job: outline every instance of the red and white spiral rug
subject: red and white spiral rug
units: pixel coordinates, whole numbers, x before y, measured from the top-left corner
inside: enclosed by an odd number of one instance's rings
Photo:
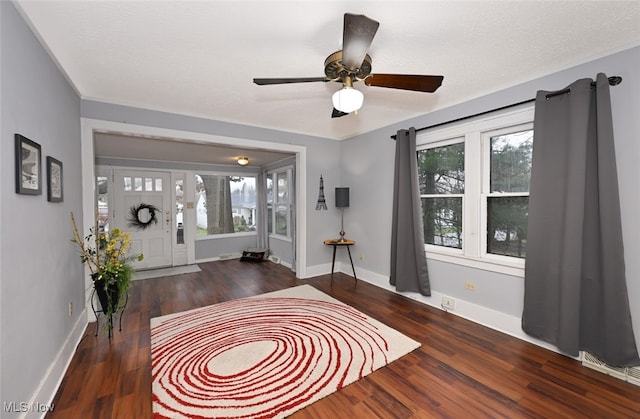
[[[420,343],[307,285],[284,290],[151,319],[151,343],[153,410],[155,418],[282,418],[334,392],[418,348]]]

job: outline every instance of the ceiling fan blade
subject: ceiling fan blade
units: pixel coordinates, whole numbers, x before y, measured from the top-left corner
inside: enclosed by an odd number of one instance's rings
[[[333,109],[331,117],[334,118],[341,117],[349,114],[338,110],[334,108]]]
[[[342,63],[348,70],[353,71],[359,68],[362,64],[373,39],[379,26],[379,22],[371,19],[363,15],[358,15],[345,13],[344,18]]]
[[[386,74],[373,74],[368,76],[364,79],[364,83],[368,86],[372,86],[392,88],[406,90],[426,92],[434,92],[441,86],[444,76],[422,75]]]
[[[253,82],[258,85],[269,85],[280,84],[295,83],[318,82],[327,82],[331,80],[325,77],[309,77],[307,78],[254,78]]]

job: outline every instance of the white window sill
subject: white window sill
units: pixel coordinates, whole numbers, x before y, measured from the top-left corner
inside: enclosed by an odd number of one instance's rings
[[[514,276],[519,277],[524,277],[524,260],[520,259],[496,256],[489,255],[483,258],[478,258],[446,252],[441,252],[426,251],[427,259],[435,260],[473,268]]]

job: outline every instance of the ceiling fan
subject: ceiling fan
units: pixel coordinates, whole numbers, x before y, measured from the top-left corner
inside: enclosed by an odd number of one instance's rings
[[[332,99],[334,107],[332,114],[332,118],[343,116],[358,110],[362,106],[364,97],[361,92],[353,88],[353,83],[363,81],[365,85],[431,93],[436,91],[442,84],[443,76],[399,74],[371,74],[372,66],[372,59],[367,53],[380,23],[363,15],[345,13],[344,17],[343,38],[343,49],[333,53],[326,58],[324,65],[325,77],[281,78],[254,78],[253,82],[259,85],[336,81],[342,83],[343,88],[334,93]]]

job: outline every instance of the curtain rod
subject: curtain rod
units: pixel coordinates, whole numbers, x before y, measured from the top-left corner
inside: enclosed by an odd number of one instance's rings
[[[537,98],[532,98],[527,100],[489,110],[443,122],[420,128],[414,130],[417,132],[464,120],[491,113],[514,107],[535,101]],[[618,76],[612,76],[607,78],[610,86],[616,86],[622,82],[622,77]],[[548,94],[547,98],[571,92],[569,88],[567,88],[562,90]],[[596,86],[596,81],[591,82],[591,86]],[[390,137],[395,140],[397,136],[395,134]]]

